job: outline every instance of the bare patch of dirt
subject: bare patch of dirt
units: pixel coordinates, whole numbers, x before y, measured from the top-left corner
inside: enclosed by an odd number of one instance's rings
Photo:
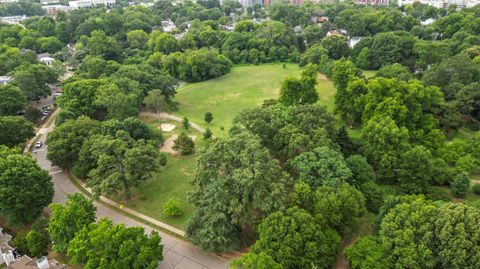
[[[164,144],[160,149],[161,153],[162,152],[168,153],[173,155],[177,155],[178,153],[177,151],[173,150],[174,141],[178,138],[178,134],[174,134],[167,138]]]

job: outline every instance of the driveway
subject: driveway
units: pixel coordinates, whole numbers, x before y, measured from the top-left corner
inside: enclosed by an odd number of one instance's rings
[[[162,238],[162,243],[164,246],[164,259],[157,268],[162,269],[228,269],[228,261],[214,255],[202,252],[199,248],[187,242],[171,236],[160,231],[157,231]],[[48,149],[48,145],[44,144],[41,149],[34,149],[33,151],[38,163],[41,167],[49,172],[53,179],[55,194],[53,200],[54,203],[65,203],[68,194],[80,192],[71,182],[63,171],[58,167],[52,166],[51,162],[46,159]],[[146,233],[150,233],[153,229],[149,226],[128,217],[94,201],[94,204],[97,208],[97,219],[102,218],[109,218],[115,223],[122,223],[128,226],[140,226],[144,228]],[[50,127],[40,129],[41,136],[39,141],[45,142],[46,136],[53,128],[53,123]]]

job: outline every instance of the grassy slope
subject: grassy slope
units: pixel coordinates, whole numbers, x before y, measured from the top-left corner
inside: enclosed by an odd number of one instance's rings
[[[189,191],[193,190],[193,186],[189,182],[194,173],[195,165],[195,159],[194,155],[186,156],[175,156],[166,153],[167,159],[167,165],[160,168],[158,172],[154,174],[151,180],[146,181],[132,191],[133,193],[131,200],[127,202],[118,197],[114,197],[115,200],[124,202],[125,205],[130,208],[181,229],[186,228],[186,224],[192,213],[193,208],[186,198]],[[177,126],[172,132],[162,132],[165,139],[174,134],[178,134],[183,131],[182,124],[177,122],[165,120],[159,120],[153,117],[145,116],[139,118],[152,129],[158,129],[161,123],[166,123],[173,124]],[[163,214],[163,206],[170,199],[178,200],[185,213],[180,217],[168,217]],[[204,144],[201,134],[191,128],[188,132],[191,135],[196,135],[197,137],[195,144],[197,148]]]
[[[234,67],[230,73],[219,78],[197,83],[190,84],[179,89],[176,98],[179,103],[179,110],[174,113],[185,117],[186,115],[191,121],[203,126],[207,126],[204,120],[204,116],[205,112],[212,112],[214,119],[208,127],[213,131],[214,135],[221,137],[225,137],[233,119],[239,112],[247,108],[259,106],[266,99],[277,98],[279,93],[280,81],[287,76],[292,75],[299,75],[301,71],[297,64],[287,64],[285,69],[281,66],[284,64],[266,64],[268,65],[248,66],[242,66]],[[224,131],[220,130],[223,125]]]

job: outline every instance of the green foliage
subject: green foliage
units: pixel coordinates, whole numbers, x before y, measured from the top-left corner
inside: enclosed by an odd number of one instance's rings
[[[29,65],[24,65],[17,68],[13,74],[14,79],[13,84],[17,86],[20,90],[21,89],[25,96],[30,99],[36,99],[40,97],[48,97],[51,93],[51,89],[45,84],[56,82],[57,76],[53,70],[53,69],[42,64],[31,64]]]
[[[202,49],[198,50],[193,50],[182,53],[178,52],[167,55],[162,59],[163,66],[169,73],[169,74],[178,79],[192,82],[205,80],[218,77],[227,73],[230,72],[231,66],[231,61],[227,58],[215,50],[209,49]]]
[[[308,184],[302,181],[298,181],[294,186],[293,191],[289,194],[291,199],[292,204],[293,206],[297,206],[306,210],[311,213],[315,200],[314,193],[311,188]]]
[[[13,240],[13,243],[20,253],[24,254],[28,254],[29,253],[28,248],[27,232],[22,230],[23,231],[19,231]]]
[[[355,242],[352,246],[346,248],[344,252],[347,259],[352,268],[353,269],[382,269],[386,267],[382,258],[382,249],[376,237],[370,235],[368,236],[362,237]]]
[[[28,122],[25,118],[18,116],[0,116],[0,145],[5,145],[9,147],[19,146],[18,145],[35,136],[35,131],[32,123]]]
[[[344,125],[337,130],[335,140],[336,144],[340,147],[340,150],[344,156],[344,157],[348,157],[352,155],[353,155],[359,151],[359,144],[355,141],[351,139]]]
[[[182,124],[185,131],[189,131],[188,130],[190,127],[190,122],[188,118],[186,117],[184,117],[182,121]]]
[[[0,86],[0,116],[4,116],[13,115],[25,108],[27,101],[25,96],[19,88],[9,85],[5,86]]]
[[[187,132],[182,132],[174,142],[174,144],[171,148],[179,152],[183,155],[189,155],[193,153],[195,148],[195,146],[194,141],[185,133]]]
[[[294,158],[304,152],[312,151],[317,147],[322,146],[333,145],[332,141],[335,137],[335,129],[333,125],[334,120],[332,115],[328,113],[325,107],[314,105],[306,105],[286,107],[279,104],[268,104],[264,106],[246,110],[239,114],[233,122],[245,128],[250,132],[260,137],[262,145],[268,148],[276,158],[285,161]]]
[[[318,268],[331,268],[334,264],[336,259],[335,257],[339,249],[340,238],[334,230],[317,224],[312,216],[302,209],[295,207],[289,209],[284,212],[279,211],[270,215],[261,222],[258,229],[259,235],[258,239],[252,248],[252,253],[259,253],[263,252],[272,258],[284,268],[308,268],[311,266]]]
[[[312,104],[318,101],[318,94],[315,87],[317,83],[316,79],[317,73],[316,68],[313,64],[308,64],[305,68],[300,79],[292,77],[288,77],[282,81],[281,85],[280,92],[279,102],[287,106],[307,104]]]
[[[162,93],[161,90],[152,90],[150,91],[149,91],[147,96],[143,99],[143,103],[149,108],[155,109],[158,115],[162,110],[167,110],[168,105],[165,97]]]
[[[401,191],[411,194],[417,194],[426,192],[432,181],[433,166],[431,162],[432,156],[429,150],[422,146],[416,146],[401,155],[398,170],[398,179]]]
[[[163,258],[162,254],[163,248],[160,236],[154,231],[150,236],[146,235],[144,229],[140,227],[132,227],[126,228],[123,224],[115,225],[109,220],[105,219],[101,219],[98,223],[92,223],[78,232],[70,242],[68,248],[68,255],[72,257],[71,262],[74,264],[83,264],[87,268],[127,268],[138,269],[143,268],[152,269],[157,268],[158,264]]]
[[[434,268],[435,262],[435,256],[433,251],[433,247],[436,241],[435,236],[432,232],[434,226],[432,221],[437,215],[437,211],[435,207],[421,199],[417,199],[408,204],[406,203],[399,204],[389,211],[381,223],[380,236],[382,248],[384,252],[384,258],[387,263],[395,264],[397,268]]]
[[[204,250],[220,252],[239,248],[243,241],[243,231],[249,230],[252,223],[263,216],[281,208],[286,194],[285,185],[288,179],[282,172],[277,161],[272,160],[267,150],[261,147],[260,143],[256,137],[245,132],[241,132],[223,140],[215,140],[211,143],[197,152],[196,167],[196,173],[193,179],[193,183],[196,188],[190,197],[190,201],[196,207],[187,227],[187,237]],[[253,208],[255,215],[251,214]]]
[[[352,155],[345,160],[348,167],[352,171],[352,175],[347,181],[347,183],[358,188],[365,183],[370,182],[374,180],[374,176],[372,168],[369,164],[366,158],[360,155],[356,154],[357,155]]]
[[[230,269],[282,269],[282,266],[273,260],[273,258],[264,252],[260,252],[259,254],[252,253],[248,253],[244,254],[239,258],[230,263]]]
[[[163,210],[163,211],[166,216],[173,217],[181,216],[183,213],[183,211],[179,203],[175,200],[169,199],[165,204]]]
[[[138,114],[139,100],[139,96],[134,92],[127,93],[115,84],[107,84],[109,85],[104,85],[97,89],[96,95],[96,99],[94,103],[96,106],[105,108],[107,112],[107,118],[112,119],[117,119],[122,120],[129,117],[135,116]]]
[[[451,182],[452,193],[455,197],[464,198],[468,192],[470,188],[470,179],[468,173],[464,172],[462,172],[456,175],[454,179],[452,183]]]
[[[327,50],[330,58],[333,59],[337,60],[343,57],[348,57],[350,52],[350,50],[348,46],[347,39],[342,36],[332,35],[327,37],[326,37],[321,40],[321,46]]]
[[[371,181],[362,184],[359,189],[362,193],[365,199],[366,208],[371,212],[374,213],[378,213],[379,210],[383,204],[384,200],[384,194],[380,187],[375,183]]]
[[[480,264],[480,246],[478,243],[480,239],[480,230],[478,224],[480,221],[480,211],[462,204],[446,203],[439,206],[439,213],[433,218],[435,230],[433,231],[436,236],[435,244],[436,242],[435,252],[441,268],[477,268]]]
[[[50,239],[47,233],[35,230],[31,229],[33,230],[30,230],[26,237],[29,254],[38,258],[45,256],[48,252],[48,246],[50,242]]]
[[[395,78],[401,81],[408,81],[414,78],[412,73],[404,66],[401,65],[397,63],[390,65],[381,67],[375,75],[377,77],[391,78]]]
[[[100,123],[85,116],[82,116],[75,120],[68,120],[61,125],[56,127],[53,131],[49,133],[46,143],[48,144],[48,150],[47,157],[52,163],[65,169],[72,168],[78,159],[80,151],[84,142],[90,135],[99,132]]]
[[[475,192],[475,194],[480,196],[480,184],[475,184],[472,186],[472,190],[474,194]]]
[[[44,207],[48,205],[52,200],[54,193],[53,184],[50,176],[47,171],[40,168],[36,162],[31,156],[13,152],[3,151],[0,151],[0,180],[0,213],[7,218],[9,222],[13,224],[20,223],[29,223],[35,220],[41,213]]]
[[[346,164],[344,158],[338,151],[325,147],[314,148],[313,151],[303,153],[293,159],[291,164],[298,175],[299,180],[303,181],[310,185],[314,190],[321,186],[338,186],[343,182],[347,182],[352,175],[352,173]]]
[[[450,191],[447,189],[435,187],[432,187],[428,189],[426,194],[425,195],[426,198],[433,201],[441,201],[450,202],[452,199]]]
[[[80,153],[80,158],[81,164],[89,171],[87,185],[92,188],[94,195],[98,196],[102,194],[114,194],[124,190],[127,200],[130,194],[130,188],[139,184],[150,177],[153,172],[157,170],[159,165],[165,164],[165,157],[152,145],[142,140],[135,141],[124,131],[118,131],[115,136],[105,135],[93,135],[85,142]]]
[[[57,252],[62,253],[66,253],[68,248],[69,243],[79,231],[95,221],[96,208],[91,201],[86,198],[81,194],[73,194],[68,196],[66,205],[58,204],[52,204],[49,206],[52,211],[49,223],[48,230],[53,243],[52,244],[52,249]]]
[[[210,139],[212,136],[213,135],[211,130],[208,128],[207,128],[205,132],[204,131],[203,136],[204,140]]]
[[[210,112],[206,112],[204,118],[205,122],[209,124],[213,119],[213,114]]]
[[[365,205],[365,199],[360,191],[345,183],[337,187],[323,186],[318,188],[315,194],[315,202],[313,208],[313,215],[318,222],[326,225],[334,229],[342,235],[347,235],[352,233],[359,226],[361,219],[366,212]]]

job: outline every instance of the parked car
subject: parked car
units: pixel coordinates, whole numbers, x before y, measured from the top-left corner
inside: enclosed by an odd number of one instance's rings
[[[40,141],[35,144],[35,148],[41,148],[43,146],[43,142]]]
[[[48,111],[44,111],[41,113],[45,116],[48,116],[50,113],[50,111],[46,110]]]

